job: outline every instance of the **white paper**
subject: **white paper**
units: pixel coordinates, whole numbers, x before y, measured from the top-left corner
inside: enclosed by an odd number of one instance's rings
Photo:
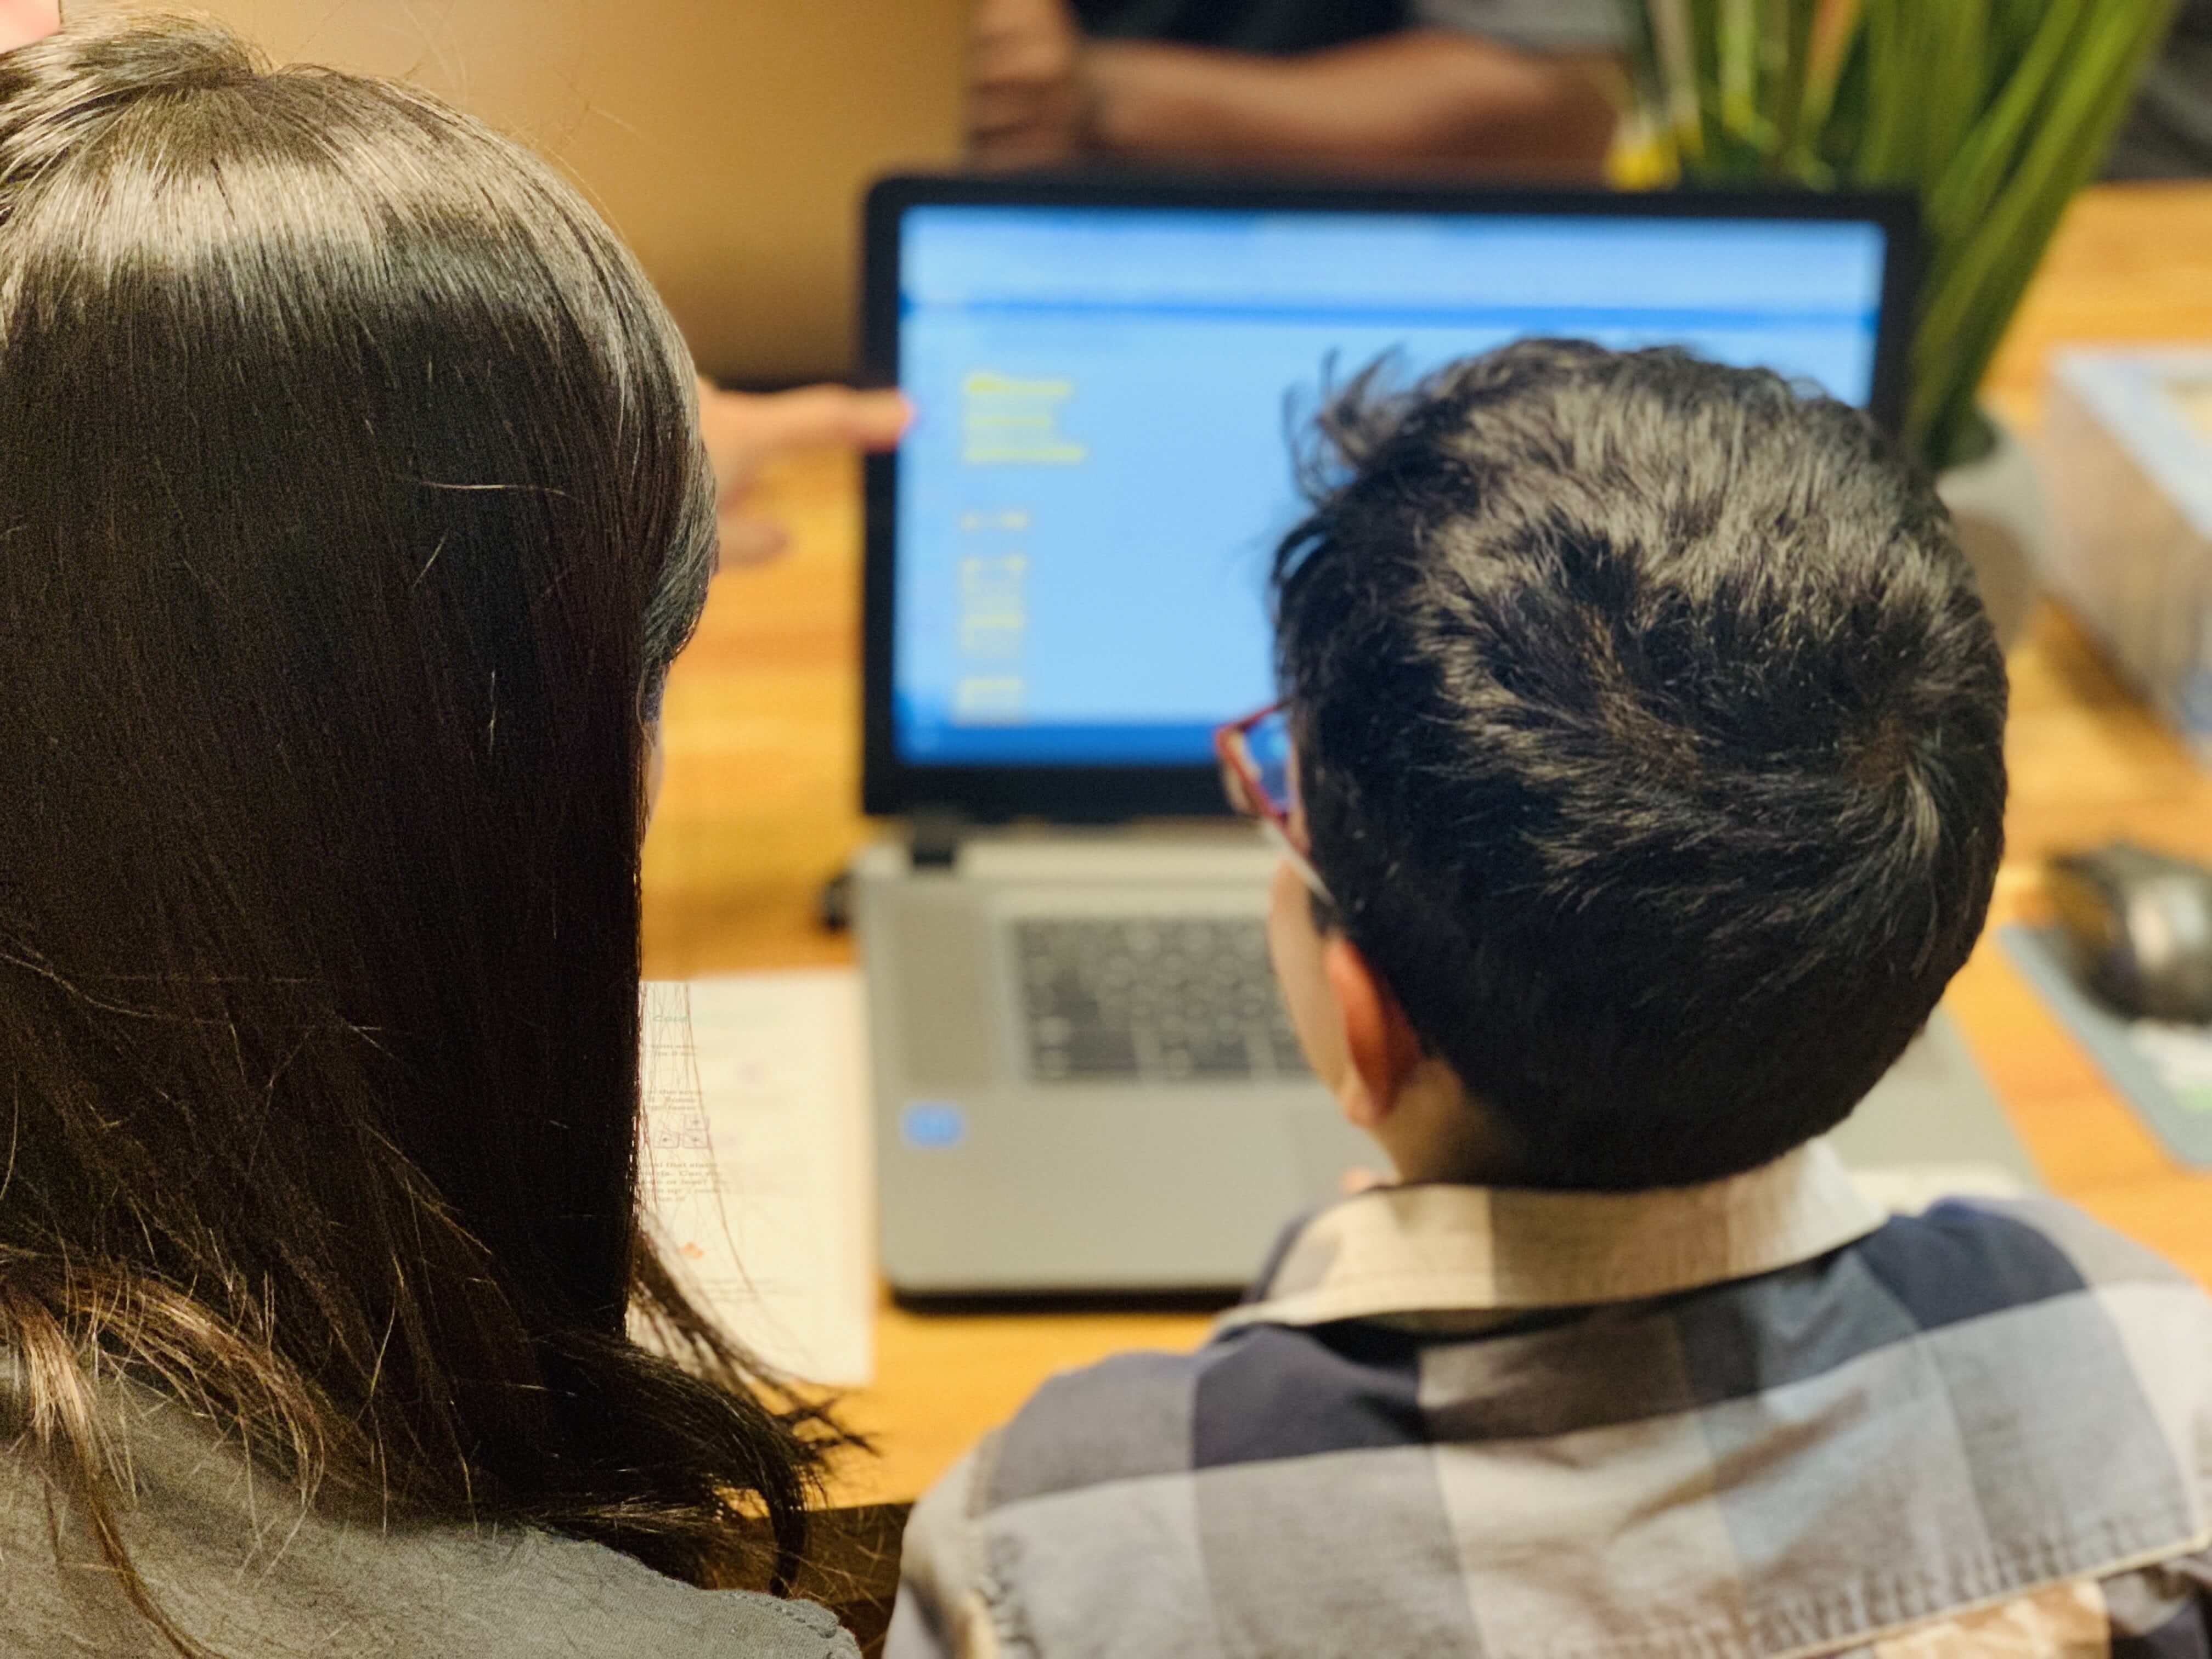
[[[771,1366],[806,1382],[848,1387],[871,1380],[876,1287],[871,1214],[872,1152],[866,1107],[864,1033],[858,977],[849,970],[822,970],[647,983],[644,1000],[641,1182],[649,1229],[682,1283],[709,1315]]]
[[[2212,1114],[2212,1028],[2140,1020],[2131,1023],[2128,1037],[2181,1106],[2194,1112]]]
[[[2181,379],[2169,383],[2169,391],[2186,417],[2200,434],[2208,440],[2212,440],[2212,379]]]

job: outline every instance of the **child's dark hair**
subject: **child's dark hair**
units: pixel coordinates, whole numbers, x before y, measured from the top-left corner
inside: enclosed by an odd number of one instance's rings
[[[1534,1184],[1620,1190],[1696,1182],[1754,1168],[1840,1122],[1921,1028],[1982,929],[2002,850],[2007,678],[2001,653],[1939,500],[1858,411],[1764,373],[1721,367],[1672,349],[1620,354],[1576,342],[1529,341],[1456,363],[1395,396],[1373,368],[1329,399],[1306,464],[1313,509],[1275,556],[1279,674],[1292,706],[1312,851],[1346,933],[1389,985],[1422,1037],[1520,1144]]]

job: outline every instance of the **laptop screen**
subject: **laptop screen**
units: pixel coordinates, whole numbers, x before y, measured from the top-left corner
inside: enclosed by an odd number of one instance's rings
[[[1766,365],[1863,405],[1873,396],[1890,235],[1879,218],[1683,216],[1639,212],[1389,211],[1012,204],[911,204],[898,217],[896,379],[917,405],[917,422],[896,458],[890,678],[891,742],[899,764],[921,768],[1167,768],[1210,764],[1213,727],[1271,699],[1273,682],[1264,580],[1272,545],[1301,516],[1287,435],[1327,383],[1392,352],[1402,375],[1532,334],[1586,337],[1616,347],[1677,343],[1730,363]]]

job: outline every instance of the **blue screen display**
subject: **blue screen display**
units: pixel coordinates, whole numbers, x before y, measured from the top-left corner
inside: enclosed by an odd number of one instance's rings
[[[895,738],[902,759],[915,765],[1156,765],[1207,763],[1212,728],[1272,697],[1264,574],[1271,545],[1299,516],[1285,423],[1313,406],[1332,363],[1339,378],[1390,351],[1407,374],[1531,334],[1579,337],[1620,347],[1673,343],[1729,362],[1767,365],[1860,404],[1870,395],[1887,241],[1879,225],[1856,222],[1440,216],[1103,208],[916,206],[902,219],[900,380],[918,415],[899,453],[893,678]]]

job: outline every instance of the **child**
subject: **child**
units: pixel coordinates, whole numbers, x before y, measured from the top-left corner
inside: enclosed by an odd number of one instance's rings
[[[1269,922],[1276,970],[1310,1062],[1400,1177],[1294,1226],[1243,1305],[1194,1355],[1133,1354],[1053,1380],[925,1499],[912,1519],[891,1655],[1731,1655],[2204,1652],[2212,1636],[2212,1305],[2178,1273],[2055,1203],[1950,1205],[1889,1220],[1858,1194],[1820,1137],[1847,1116],[1924,1023],[1982,928],[2002,849],[2007,684],[2001,656],[1937,498],[1849,408],[1682,354],[1534,341],[1454,365],[1400,398],[1363,376],[1321,422],[1333,461],[1273,569],[1284,708],[1224,734],[1234,791],[1285,839]]]

